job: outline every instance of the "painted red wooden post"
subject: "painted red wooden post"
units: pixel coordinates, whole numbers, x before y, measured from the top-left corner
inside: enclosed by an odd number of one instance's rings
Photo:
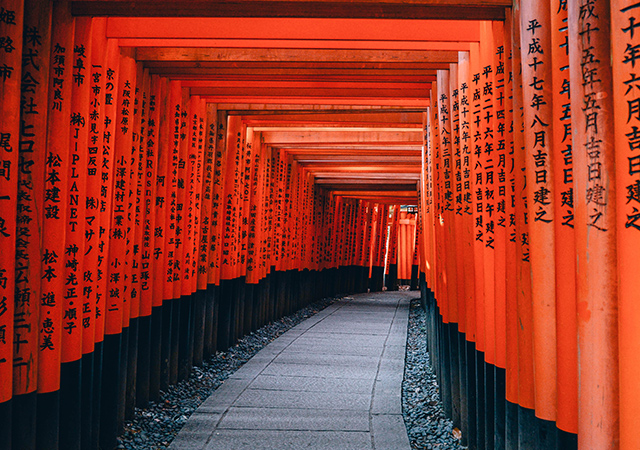
[[[211,243],[214,230],[213,223],[213,194],[215,182],[216,160],[217,118],[217,105],[212,103],[206,103],[206,116],[204,153],[201,201],[201,231],[199,243],[197,278],[198,280],[198,289],[202,290],[207,289],[209,272],[211,272],[209,250]]]
[[[506,251],[505,270],[506,282],[505,286],[506,306],[506,400],[514,405],[518,405],[518,329],[517,306],[516,264],[517,256],[517,241],[515,207],[516,198],[515,183],[516,172],[515,161],[514,136],[513,81],[512,14],[508,13],[504,25],[505,85],[505,128],[507,153],[506,158],[506,200],[505,205],[506,227]],[[509,409],[506,416],[510,415]]]
[[[72,89],[70,123],[70,161],[67,176],[69,180],[68,191],[66,199],[67,205],[65,249],[65,281],[62,326],[62,363],[78,362],[82,356],[82,340],[83,328],[82,324],[85,281],[84,272],[91,269],[85,266],[85,246],[87,162],[88,160],[87,149],[89,142],[89,115],[91,44],[92,20],[86,18],[76,19],[73,55],[68,54],[67,58],[71,57],[72,69]]]
[[[227,174],[227,116],[225,111],[217,111],[217,133],[214,176],[214,184],[212,196],[212,207],[211,220],[212,234],[210,244],[208,283],[219,286],[221,277],[221,260],[223,241],[222,243],[224,224],[224,191],[226,182]]]
[[[191,292],[195,292],[199,289],[197,285],[198,281],[198,261],[200,245],[203,232],[203,227],[202,225],[203,217],[202,213],[203,199],[202,193],[204,184],[204,172],[206,145],[206,128],[207,106],[206,102],[202,97],[199,101],[197,117],[197,145],[196,150],[194,195],[195,199],[194,210],[194,226],[192,244],[191,281]]]
[[[570,88],[569,87],[569,58],[567,12],[567,2],[555,0],[550,2],[553,103],[553,164],[555,172],[554,181],[554,209],[556,213],[555,228],[556,295],[557,347],[557,425],[559,429],[576,434],[578,430],[577,414],[578,410],[577,330],[576,291],[576,261],[573,206],[574,197],[573,184],[573,174]]]
[[[0,256],[0,430],[7,440],[7,445],[11,446],[11,414],[13,389],[14,321],[16,277],[16,258],[18,189],[20,136],[20,95],[22,72],[23,17],[24,1],[10,0],[2,3],[3,13],[0,23],[0,34],[10,44],[0,49],[0,62],[2,66],[0,85],[0,105],[2,109],[0,125],[0,243],[2,250]]]
[[[116,85],[117,92],[113,100],[117,106],[115,118],[115,131],[113,149],[114,176],[113,199],[113,209],[109,232],[109,255],[108,286],[106,306],[106,323],[105,334],[114,335],[118,334],[122,331],[122,327],[128,325],[128,318],[125,314],[130,311],[129,286],[130,281],[125,278],[128,272],[126,265],[127,257],[127,211],[129,199],[129,182],[132,141],[132,131],[129,122],[132,118],[135,80],[135,61],[132,55],[123,50],[120,56],[119,73]]]
[[[17,208],[15,294],[13,376],[13,396],[30,394],[36,391],[39,371],[38,364],[40,317],[40,301],[42,294],[42,260],[44,188],[45,174],[48,110],[47,106],[50,57],[52,8],[50,4],[39,8],[32,1],[26,1],[24,12],[24,28],[28,31],[24,37],[22,52],[22,74],[21,91],[24,100],[21,104],[21,122],[19,144],[15,151],[18,155],[18,163],[12,176],[18,177],[18,195]],[[31,416],[31,422],[25,422],[23,426],[32,428],[24,435],[15,437],[23,439],[25,447],[35,445],[35,398],[22,406],[16,403],[13,408],[21,408],[25,414],[14,415],[14,421],[19,417]],[[15,48],[11,53],[21,51]],[[15,423],[19,428],[21,424]]]
[[[464,332],[467,340],[475,343],[476,329],[475,316],[477,312],[475,306],[475,272],[476,268],[473,257],[474,247],[473,191],[472,187],[473,179],[472,153],[473,149],[473,137],[471,133],[471,100],[472,96],[470,72],[470,57],[469,52],[458,52],[458,86],[459,112],[459,132],[462,181],[462,247],[464,280],[465,316]]]
[[[187,158],[185,162],[186,166],[185,187],[185,199],[183,210],[185,224],[184,231],[184,252],[182,260],[182,273],[181,296],[190,296],[193,292],[193,283],[191,275],[194,255],[194,238],[196,222],[196,196],[198,149],[198,126],[200,111],[200,96],[191,96],[189,99],[189,105],[188,114],[186,118],[187,150],[188,148]]]
[[[455,182],[453,150],[452,149],[451,102],[449,90],[450,82],[450,70],[439,70],[437,84],[437,101],[439,123],[440,157],[442,184],[441,216],[443,229],[442,234],[443,240],[442,244],[444,253],[443,258],[444,264],[442,268],[443,288],[446,292],[447,322],[458,323],[458,311],[456,266],[455,215],[455,203],[454,192]]]
[[[555,268],[554,254],[555,248],[554,222],[556,218],[553,202],[554,188],[553,143],[551,38],[550,8],[548,4],[534,4],[522,2],[520,19],[524,109],[524,138],[526,154],[525,162],[529,200],[529,225],[534,333],[535,395],[536,416],[549,421],[556,421],[557,384],[557,364]]]
[[[585,1],[579,0],[568,3],[569,39],[569,51],[570,71],[573,148],[574,212],[574,227],[576,237],[578,360],[579,382],[578,393],[578,444],[580,448],[617,448],[619,436],[618,299],[617,285],[618,281],[616,246],[616,169],[613,110],[613,96],[602,93],[612,93],[610,2],[601,0]]]
[[[484,352],[486,347],[485,342],[485,317],[484,312],[485,308],[484,293],[485,288],[484,261],[484,201],[484,191],[482,155],[483,151],[482,131],[480,127],[482,110],[481,93],[482,86],[480,82],[481,71],[480,52],[479,45],[475,43],[470,43],[470,78],[469,93],[471,114],[470,118],[471,152],[471,164],[474,169],[471,182],[472,196],[472,208],[474,227],[473,255],[474,261],[475,284],[476,338],[476,347],[478,351]]]
[[[491,32],[493,36],[493,43],[492,52],[494,122],[493,123],[494,150],[493,161],[495,170],[494,175],[494,292],[495,318],[495,332],[496,346],[495,363],[498,368],[506,369],[507,348],[506,301],[506,250],[508,218],[506,214],[507,194],[507,143],[509,136],[506,120],[507,111],[507,94],[505,86],[508,80],[505,70],[506,63],[509,56],[505,51],[504,27],[501,22],[493,22]]]
[[[179,167],[180,161],[182,112],[183,108],[181,83],[177,80],[170,80],[169,85],[169,98],[167,106],[167,119],[170,130],[168,144],[169,151],[165,183],[167,183],[166,189],[167,215],[165,225],[164,270],[164,300],[170,300],[175,299],[174,274],[177,234],[178,202]]]
[[[175,199],[172,199],[172,209],[174,213],[174,248],[170,267],[172,278],[173,299],[180,299],[182,294],[183,268],[187,234],[186,230],[187,226],[186,211],[186,189],[188,173],[188,167],[187,163],[189,150],[188,127],[188,120],[190,104],[188,89],[182,88],[180,95],[180,116],[178,120],[177,155],[177,160],[175,192]]]
[[[142,169],[142,191],[143,197],[141,204],[143,219],[140,225],[142,237],[140,248],[140,316],[145,317],[152,315],[153,306],[158,306],[162,298],[154,288],[154,274],[156,258],[154,256],[156,221],[161,214],[156,210],[156,200],[158,169],[160,109],[161,95],[161,84],[157,75],[151,75],[149,81],[149,93],[147,103],[147,112],[145,134],[141,142],[141,157],[140,162]]]
[[[128,261],[130,265],[130,290],[131,306],[130,319],[137,319],[141,317],[142,275],[142,250],[144,234],[143,225],[145,218],[144,205],[145,195],[143,186],[146,160],[145,149],[149,111],[149,103],[150,77],[148,70],[144,70],[142,63],[138,62],[136,66],[136,72],[135,97],[133,103],[131,122],[132,122],[132,141],[130,175],[129,204],[130,218],[128,241]],[[136,341],[132,348],[137,352],[138,344],[135,330],[133,340]],[[128,371],[133,374],[137,369]],[[130,360],[135,359],[130,354]]]
[[[460,95],[458,77],[458,63],[450,64],[448,86],[445,86],[445,92],[449,99],[449,103],[451,154],[451,189],[453,206],[452,223],[448,232],[453,232],[452,241],[456,243],[451,245],[453,252],[456,280],[455,289],[458,332],[464,333],[466,326],[466,310],[465,283],[466,274],[464,270],[464,257],[460,250],[464,247],[463,232],[464,202],[463,197],[463,177],[460,132],[461,123],[460,116]]]
[[[495,82],[495,73],[493,69],[494,41],[490,22],[483,22],[480,26],[481,39],[480,52],[480,77],[477,88],[481,97],[481,104],[480,121],[478,125],[480,148],[476,147],[476,151],[480,152],[479,159],[482,169],[478,172],[484,175],[482,193],[477,192],[478,197],[482,196],[483,218],[484,231],[483,236],[484,247],[483,256],[484,292],[485,359],[487,363],[495,365],[496,337],[495,270],[495,246],[497,218],[496,209],[498,162],[498,158],[495,152],[497,145],[496,117],[494,100]]]
[[[617,233],[618,293],[618,315],[620,379],[620,448],[624,450],[637,446],[637,434],[640,424],[640,391],[637,380],[640,365],[639,352],[638,319],[640,312],[638,305],[639,279],[634,273],[639,261],[638,249],[640,245],[640,160],[638,156],[640,115],[637,108],[640,103],[637,91],[640,86],[635,67],[637,56],[634,52],[640,40],[637,28],[638,4],[630,1],[612,0],[611,5],[611,34],[613,73],[613,101],[615,110],[615,151],[617,195],[616,199],[617,217],[616,229]]]

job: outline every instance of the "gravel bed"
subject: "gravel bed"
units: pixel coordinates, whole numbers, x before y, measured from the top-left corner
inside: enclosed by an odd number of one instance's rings
[[[260,350],[283,333],[330,305],[341,297],[323,299],[311,304],[291,315],[282,318],[265,326],[241,339],[236,345],[224,352],[218,352],[209,360],[204,362],[202,367],[193,367],[189,379],[170,387],[167,391],[161,391],[161,398],[159,402],[151,402],[147,409],[136,409],[134,419],[125,423],[125,433],[119,438],[120,442],[118,448],[132,450],[154,450],[167,448],[189,417],[208,396],[216,389],[232,374]]]
[[[454,428],[452,422],[445,417],[439,395],[439,390],[426,346],[425,313],[420,303],[420,299],[412,299],[410,305],[410,311],[407,341],[404,378],[402,386],[402,402],[404,419],[412,450],[435,449],[464,449],[454,434]],[[459,435],[459,430],[455,429],[455,434]]]

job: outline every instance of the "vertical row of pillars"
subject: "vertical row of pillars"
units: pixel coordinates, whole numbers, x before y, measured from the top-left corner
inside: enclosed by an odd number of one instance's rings
[[[420,279],[421,303],[426,313],[427,345],[431,364],[435,372],[444,413],[462,433],[461,444],[472,450],[566,450],[577,449],[577,435],[565,432],[557,428],[555,422],[543,420],[536,417],[534,411],[506,400],[506,374],[505,370],[485,361],[484,352],[478,351],[474,342],[468,341],[463,333],[459,332],[457,324],[444,322],[432,290],[428,286],[422,273]]]

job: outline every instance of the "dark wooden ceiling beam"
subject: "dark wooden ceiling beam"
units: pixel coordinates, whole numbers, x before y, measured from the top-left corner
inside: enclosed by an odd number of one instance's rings
[[[403,19],[416,20],[439,19],[462,20],[505,20],[505,9],[512,3],[504,0],[498,2],[476,1],[434,1],[414,3],[351,1],[262,1],[258,0],[246,1],[200,0],[128,0],[122,1],[102,0],[92,1],[71,1],[71,13],[76,16],[158,17],[256,17],[279,18],[345,18],[368,19]]]

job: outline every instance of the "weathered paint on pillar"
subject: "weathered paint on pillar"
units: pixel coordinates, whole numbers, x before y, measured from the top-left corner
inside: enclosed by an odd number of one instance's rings
[[[578,443],[580,448],[595,448],[604,449],[617,448],[619,435],[618,307],[616,245],[616,212],[615,153],[612,85],[610,17],[609,2],[604,0],[575,0],[568,3],[569,33],[569,46],[573,149],[574,206],[577,264],[577,307],[579,392],[578,403]]]
[[[640,39],[640,33],[638,29],[639,5],[632,1],[611,0],[611,23],[613,75],[613,96],[615,112],[615,150],[617,195],[616,199],[617,217],[618,309],[620,381],[620,448],[625,450],[638,446],[637,435],[640,425],[640,389],[638,385],[638,374],[640,370],[640,337],[639,333],[640,303],[637,296],[640,291],[640,280],[635,273],[640,257],[640,171],[640,98],[638,94],[640,87],[640,78],[636,77],[637,50]]]
[[[520,22],[522,66],[523,73],[524,137],[526,156],[525,162],[529,200],[529,228],[533,309],[535,398],[536,416],[546,420],[555,420],[557,395],[556,374],[556,349],[555,266],[555,217],[553,201],[555,171],[553,167],[552,74],[550,9],[548,3],[522,2]]]

